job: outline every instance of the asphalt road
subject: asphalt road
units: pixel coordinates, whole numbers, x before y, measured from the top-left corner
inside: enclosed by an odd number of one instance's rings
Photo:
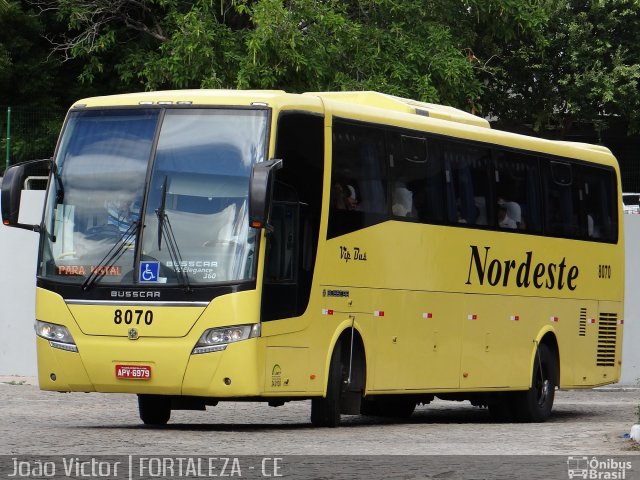
[[[288,403],[276,408],[261,404],[236,402],[222,403],[205,411],[174,411],[169,424],[162,429],[143,426],[138,417],[136,396],[123,394],[73,393],[67,394],[41,391],[27,379],[14,379],[0,378],[0,454],[9,455],[47,454],[60,455],[71,453],[78,455],[156,454],[190,455],[213,451],[221,455],[554,455],[640,455],[638,444],[623,437],[637,420],[636,411],[640,402],[640,390],[636,388],[617,388],[558,392],[551,419],[544,424],[492,424],[486,409],[475,408],[466,402],[435,401],[428,405],[418,407],[411,419],[400,421],[371,417],[343,416],[343,426],[335,429],[313,428],[309,422],[310,404],[306,401]]]
[[[492,422],[486,409],[475,408],[466,402],[435,401],[419,408],[407,421],[345,415],[340,428],[313,428],[309,423],[310,401],[294,402],[275,408],[262,404],[236,402],[220,404],[205,411],[174,411],[168,425],[159,429],[143,426],[138,417],[135,395],[42,392],[28,379],[0,377],[0,478],[120,478],[131,480],[158,478],[215,477],[310,479],[493,479],[566,479],[573,475],[579,478],[640,479],[640,444],[623,437],[637,420],[636,411],[640,402],[640,388],[618,388],[558,392],[551,419],[542,424],[501,424]]]

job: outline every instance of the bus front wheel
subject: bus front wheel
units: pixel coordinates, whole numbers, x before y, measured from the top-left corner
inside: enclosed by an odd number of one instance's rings
[[[311,422],[313,426],[320,427],[336,427],[340,424],[341,404],[341,398],[344,375],[342,362],[340,345],[337,345],[333,352],[329,368],[328,382],[326,396],[312,399],[311,408]]]
[[[515,393],[514,411],[516,419],[521,422],[544,422],[550,415],[554,400],[555,390],[558,385],[558,362],[557,357],[551,349],[545,344],[540,344],[536,356],[534,363],[531,389],[521,392]]]
[[[171,413],[171,401],[170,397],[158,395],[154,395],[138,394],[138,400],[139,414],[141,419],[145,425],[152,425],[159,426],[164,425],[169,421]]]

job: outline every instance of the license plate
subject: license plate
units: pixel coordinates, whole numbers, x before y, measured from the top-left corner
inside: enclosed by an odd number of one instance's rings
[[[116,365],[115,370],[116,378],[121,379],[129,379],[146,380],[151,378],[151,367],[142,365]]]

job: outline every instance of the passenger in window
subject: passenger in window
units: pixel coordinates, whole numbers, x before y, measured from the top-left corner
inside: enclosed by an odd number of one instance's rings
[[[520,206],[517,202],[511,201],[504,201],[507,212],[507,215],[515,222],[518,229],[524,228],[524,225],[522,223],[522,211]]]
[[[392,209],[393,215],[403,217],[414,216],[413,199],[413,192],[406,187],[403,182],[396,182],[393,194],[393,200]]]
[[[358,204],[358,200],[355,188],[351,185],[341,182],[336,182],[333,187],[334,201],[334,208],[342,210],[356,210]]]
[[[498,206],[497,210],[498,214],[498,224],[500,228],[516,229],[519,227],[516,221],[508,215],[507,203],[502,198],[498,202]]]
[[[346,185],[348,194],[345,199],[346,210],[356,210],[358,206],[358,199],[355,188],[351,185]]]

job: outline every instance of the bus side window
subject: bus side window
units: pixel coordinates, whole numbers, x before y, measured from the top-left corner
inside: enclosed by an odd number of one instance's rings
[[[327,236],[331,238],[358,230],[385,221],[387,217],[387,177],[385,165],[383,161],[385,152],[384,133],[379,129],[362,125],[336,121],[334,125],[332,159],[331,204]]]
[[[450,142],[442,142],[442,153],[444,161],[447,203],[447,215],[449,222],[453,224],[486,225],[495,223],[488,220],[493,209],[489,207],[488,199],[489,195],[488,187],[489,183],[488,170],[490,154],[488,150]]]
[[[546,161],[543,170],[543,179],[545,214],[545,232],[553,236],[574,238],[580,236],[580,195],[578,182],[574,182],[573,165],[567,162]]]
[[[495,167],[496,195],[498,203],[504,205],[507,214],[515,223],[517,229],[532,232],[539,232],[541,228],[539,203],[540,199],[538,173],[538,162],[537,157],[499,149],[495,154]]]
[[[388,135],[389,145],[389,161],[391,176],[391,213],[393,217],[417,220],[423,223],[442,223],[444,219],[444,175],[441,156],[431,139],[419,136],[414,132],[406,134],[398,134],[393,132]]]
[[[361,196],[357,210],[380,214],[386,214],[386,195],[384,178],[386,177],[381,160],[380,149],[368,139],[364,139],[364,142],[360,149],[358,162],[360,163],[359,168],[359,177],[357,186]]]
[[[419,213],[416,202],[424,192],[426,185],[427,168],[428,159],[427,142],[425,138],[391,133],[389,137],[389,161],[392,179],[390,187],[391,193],[391,213],[394,217],[407,218],[415,218],[426,213],[425,211]],[[426,211],[427,205],[420,205]]]
[[[584,210],[586,217],[586,235],[588,239],[592,239],[604,241],[615,241],[617,236],[617,202],[615,176],[612,170],[600,168],[583,166],[583,198],[585,206]]]

